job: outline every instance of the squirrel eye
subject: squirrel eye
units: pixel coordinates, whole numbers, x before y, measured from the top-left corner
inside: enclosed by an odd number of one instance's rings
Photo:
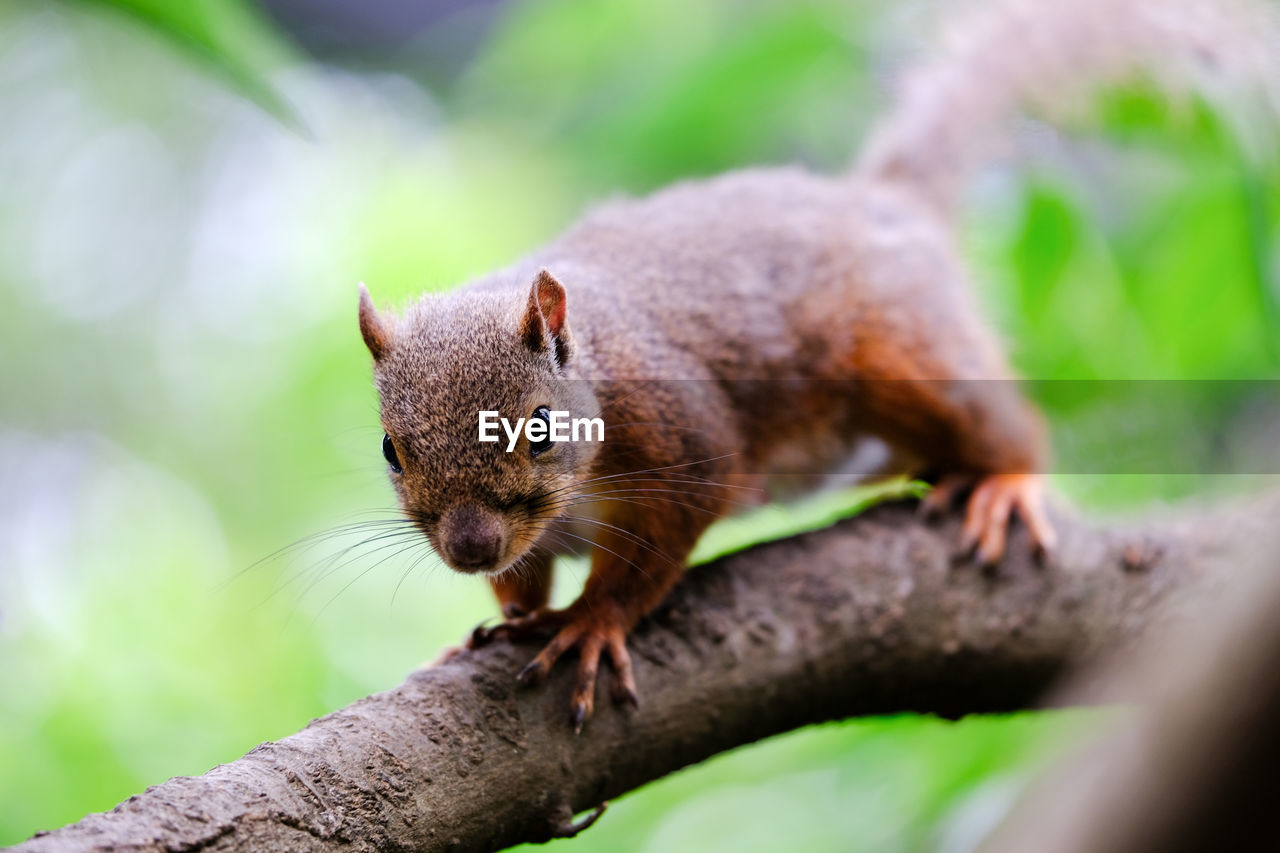
[[[550,413],[548,407],[542,406],[534,410],[532,417],[541,419],[546,425],[545,437],[539,441],[530,443],[530,451],[532,456],[536,457],[552,448],[551,434]]]
[[[382,443],[382,454],[393,471],[398,474],[402,473],[402,467],[393,443],[389,436],[384,433],[384,437]]]

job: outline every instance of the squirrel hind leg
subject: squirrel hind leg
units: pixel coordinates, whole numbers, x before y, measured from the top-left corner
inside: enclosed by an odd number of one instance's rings
[[[1046,555],[1056,547],[1056,532],[1046,513],[1043,475],[1028,473],[998,473],[977,477],[970,475],[954,475],[943,478],[922,503],[922,510],[928,514],[941,513],[961,494],[969,490],[962,531],[961,548],[964,553],[974,553],[980,565],[989,566],[998,563],[1005,553],[1009,527],[1016,515],[1028,528],[1037,555]]]

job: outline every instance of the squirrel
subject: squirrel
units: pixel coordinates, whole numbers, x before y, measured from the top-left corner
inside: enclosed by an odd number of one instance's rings
[[[611,666],[613,701],[635,705],[639,697],[626,642],[633,626],[665,599],[706,527],[788,472],[833,470],[869,438],[890,447],[895,472],[940,474],[923,506],[935,512],[967,494],[961,544],[987,564],[1001,559],[1012,519],[1020,518],[1037,550],[1052,552],[1056,536],[1045,511],[1046,431],[1039,414],[1020,394],[996,337],[978,312],[952,228],[959,190],[1017,110],[1154,69],[1171,88],[1195,86],[1196,76],[1270,64],[1267,41],[1254,37],[1252,9],[1218,1],[1015,0],[971,8],[954,19],[945,48],[912,75],[848,173],[827,177],[797,168],[755,168],[676,184],[644,198],[611,202],[593,210],[549,245],[454,292],[424,296],[398,317],[378,311],[361,283],[358,325],[371,356],[384,429],[383,450],[400,504],[446,564],[461,573],[486,575],[506,621],[473,634],[471,644],[549,634],[550,641],[517,675],[522,684],[536,683],[571,649],[578,653],[569,719],[578,732],[593,712],[599,661]],[[554,558],[585,544],[591,552],[590,572],[578,600],[562,610],[548,607]],[[604,441],[549,441],[546,428],[550,411],[604,420]],[[486,411],[534,427],[508,441],[478,441],[477,415]],[[1191,84],[1165,72],[1181,63],[1191,68]]]

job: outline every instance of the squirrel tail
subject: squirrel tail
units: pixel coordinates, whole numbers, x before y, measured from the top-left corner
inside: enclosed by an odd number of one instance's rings
[[[994,152],[1016,114],[1082,103],[1101,86],[1142,77],[1174,96],[1198,93],[1220,108],[1247,150],[1261,153],[1258,115],[1273,127],[1280,110],[1280,35],[1270,7],[1245,0],[991,0],[983,4],[963,3],[943,24],[941,44],[931,59],[904,78],[897,103],[872,132],[856,166],[857,176],[902,184],[944,213],[952,214],[967,178]]]

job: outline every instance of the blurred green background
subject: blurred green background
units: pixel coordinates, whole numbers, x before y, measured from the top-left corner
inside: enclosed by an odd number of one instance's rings
[[[890,72],[919,46],[933,3],[863,4],[848,0],[626,0],[404,4],[272,1],[267,10],[236,0],[0,1],[0,753],[0,844],[70,821],[176,774],[197,774],[369,692],[387,688],[494,611],[484,585],[449,573],[424,550],[358,548],[340,525],[393,514],[367,357],[355,327],[355,281],[366,280],[381,304],[397,304],[505,263],[551,236],[591,201],[748,164],[799,162],[830,171],[844,166],[884,100]],[[1103,96],[1096,117],[1056,134],[1041,125],[1023,138],[1016,158],[976,182],[964,232],[980,286],[1023,375],[1040,379],[1273,379],[1280,375],[1274,164],[1246,158],[1220,115],[1201,103],[1167,104],[1139,85]],[[968,850],[1046,757],[1103,724],[1085,712],[943,722],[909,717],[821,726],[734,752],[627,796],[567,850]],[[1086,506],[1110,512],[1169,498],[1257,486],[1252,477],[1211,475],[1178,462],[1186,436],[1256,431],[1258,404],[1241,385],[1204,383],[1207,400],[1178,431],[1131,425],[1147,455],[1124,473],[1058,474],[1057,485]],[[1053,421],[1064,473],[1106,447],[1117,425],[1081,401],[1081,384],[1037,386]],[[783,528],[821,520],[831,504],[770,511]],[[362,20],[396,7],[421,11],[420,21]],[[583,577],[581,565],[564,574],[563,600]],[[280,553],[290,542],[327,529],[334,533]]]

